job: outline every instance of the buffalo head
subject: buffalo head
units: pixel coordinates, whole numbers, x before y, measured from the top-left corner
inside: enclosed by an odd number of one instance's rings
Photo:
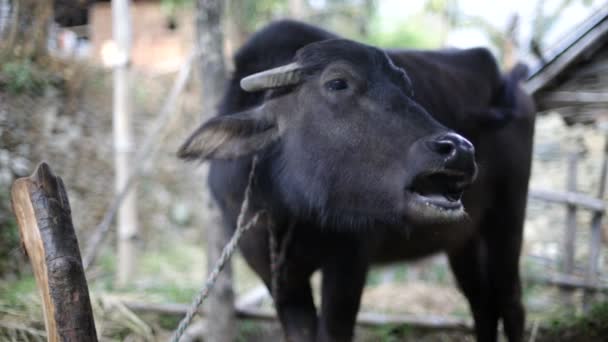
[[[325,222],[369,223],[380,222],[392,224],[454,222],[461,220],[466,216],[461,200],[462,192],[475,178],[476,168],[473,146],[469,141],[437,122],[416,100],[416,94],[406,71],[395,66],[384,51],[340,38],[308,44],[298,51],[292,63],[251,75],[241,80],[242,90],[256,92],[265,97],[261,105],[241,112],[216,117],[203,124],[188,138],[179,151],[180,157],[188,159],[232,159],[262,152],[271,160],[272,183],[278,190],[286,207],[295,215],[313,215]]]

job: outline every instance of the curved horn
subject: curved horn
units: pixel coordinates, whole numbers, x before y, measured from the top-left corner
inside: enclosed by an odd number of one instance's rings
[[[301,72],[300,71],[302,67],[300,64],[294,62],[286,65],[263,71],[246,77],[241,80],[240,83],[241,88],[246,91],[251,92],[290,85],[293,85],[299,83],[301,78]]]

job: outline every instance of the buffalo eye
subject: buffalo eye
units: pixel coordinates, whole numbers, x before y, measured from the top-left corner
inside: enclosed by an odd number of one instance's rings
[[[329,81],[325,83],[325,86],[328,90],[333,91],[337,91],[344,90],[348,88],[348,83],[343,79],[337,78],[339,79],[334,79]]]

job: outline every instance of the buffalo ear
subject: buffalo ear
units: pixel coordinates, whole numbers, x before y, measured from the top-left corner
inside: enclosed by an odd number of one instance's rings
[[[215,117],[198,127],[182,145],[178,151],[178,157],[189,160],[204,159],[231,159],[245,156],[264,148],[279,137],[279,131],[275,120],[271,115],[267,115],[261,107],[251,110],[234,114]]]

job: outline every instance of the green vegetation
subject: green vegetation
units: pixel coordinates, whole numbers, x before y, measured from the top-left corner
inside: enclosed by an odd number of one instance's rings
[[[586,315],[577,315],[571,314],[553,318],[549,323],[547,328],[543,331],[537,341],[584,341],[588,342],[601,341],[605,341],[608,334],[608,302],[604,302],[595,305]]]
[[[399,341],[408,340],[408,336],[412,335],[412,329],[410,326],[404,325],[390,324],[385,326],[377,328],[372,328],[372,333],[377,341],[384,342],[395,342]]]
[[[236,38],[237,44],[242,43],[242,39],[269,22],[278,18],[296,16],[297,19],[319,26],[348,38],[364,42],[381,47],[404,48],[432,48],[440,45],[441,33],[437,31],[435,22],[429,22],[425,13],[419,13],[409,16],[400,16],[393,18],[382,18],[378,11],[378,2],[374,0],[361,1],[343,0],[329,0],[319,7],[304,4],[302,13],[295,12],[296,8],[292,8],[293,4],[285,0],[262,0],[260,1],[230,1],[226,7],[228,22],[233,24],[227,38]]]
[[[246,342],[251,340],[255,336],[259,335],[263,332],[263,328],[257,323],[251,320],[243,320],[238,322],[238,332],[236,338],[236,342]]]
[[[27,59],[16,59],[1,63],[2,65],[0,72],[0,90],[4,89],[12,94],[19,94],[26,93],[32,95],[41,95],[46,87],[50,84],[50,75],[33,62]]]
[[[195,286],[187,286],[176,284],[162,284],[162,285],[146,287],[142,292],[147,295],[152,295],[161,298],[163,302],[176,303],[190,303],[196,294],[198,290]]]
[[[2,227],[0,230],[0,276],[12,269],[14,269],[13,264],[15,261],[11,254],[20,252],[18,248],[20,241],[18,229],[15,218],[8,212],[7,218],[2,222]],[[2,207],[0,203],[0,212]],[[4,199],[0,199],[1,202]]]
[[[368,37],[361,37],[362,40],[369,44],[386,48],[434,48],[440,46],[440,37],[439,33],[429,29],[429,25],[419,18],[411,18],[405,22],[383,22],[377,15],[372,21]]]
[[[372,268],[368,273],[366,281],[366,286],[376,286],[382,283],[382,274],[384,270],[381,268]]]
[[[0,282],[0,293],[2,293],[2,297],[0,299],[0,303],[9,307],[15,308],[16,307],[23,307],[26,302],[31,300],[33,296],[37,296],[35,279],[32,273],[16,279]]]
[[[406,265],[395,265],[395,281],[398,282],[403,282],[407,280],[408,278],[408,269]]]
[[[193,6],[194,2],[193,0],[161,0],[161,6],[164,10],[169,12],[172,13],[177,9],[182,8]]]
[[[163,314],[159,314],[158,317],[158,325],[162,328],[169,331],[175,330],[178,325],[182,317],[173,315]]]
[[[226,11],[228,19],[238,23],[238,30],[241,31],[240,34],[253,32],[266,24],[279,14],[285,14],[287,11],[287,1],[283,0],[260,0],[256,1],[230,1],[226,7]]]

